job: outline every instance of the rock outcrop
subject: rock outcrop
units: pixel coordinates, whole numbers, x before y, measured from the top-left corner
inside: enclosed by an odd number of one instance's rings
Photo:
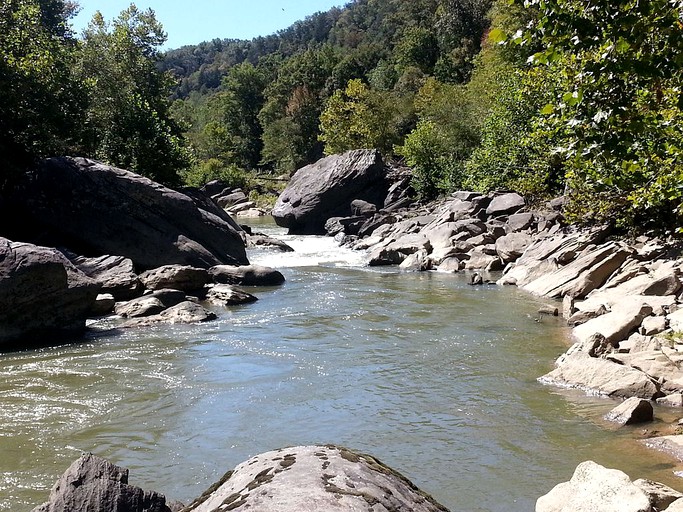
[[[155,492],[146,491],[128,484],[128,471],[92,454],[84,454],[68,468],[52,488],[49,499],[46,503],[34,508],[32,512],[171,512],[164,496]]]
[[[72,335],[84,329],[86,319],[93,309],[100,285],[81,272],[59,251],[26,243],[18,243],[0,237],[0,348],[4,344],[21,339],[27,342],[38,341],[38,337],[65,334]]]
[[[247,264],[244,239],[237,227],[188,196],[170,189],[134,173],[82,158],[63,157],[45,160],[31,172],[8,199],[8,204],[20,215],[33,225],[32,238],[46,240],[46,245],[67,247],[75,253],[93,256],[114,255],[129,258],[139,270],[155,268],[168,264],[190,265],[205,268],[219,264]]]
[[[184,510],[184,512],[213,512],[219,510],[262,512],[274,512],[361,511],[371,510],[425,512],[447,512],[446,508],[418,489],[407,479],[369,455],[358,454],[347,449],[333,446],[301,446],[263,453],[239,465],[220,482]]]
[[[286,188],[279,197],[272,213],[277,225],[288,228],[290,234],[325,234],[325,222],[332,217],[345,217],[351,215],[351,201],[361,200],[374,204],[381,204],[387,195],[389,186],[381,156],[376,150],[353,150],[340,155],[333,155],[322,159],[297,171]]]

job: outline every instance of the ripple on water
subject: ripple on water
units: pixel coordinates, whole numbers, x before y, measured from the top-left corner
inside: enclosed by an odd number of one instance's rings
[[[203,325],[143,328],[114,336],[100,331],[87,343],[0,356],[0,511],[27,511],[46,498],[49,487],[80,451],[93,451],[131,469],[132,483],[164,492],[172,499],[191,500],[229,468],[259,452],[295,444],[338,443],[371,453],[405,474],[453,510],[531,511],[536,497],[570,476],[577,462],[592,457],[601,463],[649,473],[632,475],[656,477],[672,473],[672,466],[650,467],[640,451],[620,448],[631,435],[603,432],[596,419],[612,402],[565,393],[536,383],[536,377],[546,372],[565,345],[563,328],[553,320],[535,321],[539,302],[513,289],[468,287],[463,276],[338,267],[339,253],[326,256],[309,249],[307,266],[281,266],[288,283],[277,289],[258,289],[259,301],[244,308],[215,308],[219,320]],[[264,253],[253,261],[270,265],[273,253]],[[327,261],[326,266],[309,266],[314,259]]]

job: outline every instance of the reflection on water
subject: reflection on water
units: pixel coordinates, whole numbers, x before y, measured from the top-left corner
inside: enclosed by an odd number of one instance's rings
[[[570,476],[578,462],[589,459],[628,471],[633,477],[649,477],[674,483],[671,464],[631,441],[636,431],[609,432],[601,427],[600,417],[614,405],[611,401],[539,385],[535,378],[549,370],[555,357],[564,349],[566,332],[557,319],[537,318],[538,301],[513,288],[467,287],[465,276],[363,269],[362,255],[343,253],[328,239],[287,239],[299,252],[299,259],[262,250],[251,255],[253,261],[279,266],[288,280],[281,289],[255,289],[259,303],[218,311],[219,321],[199,326],[158,327],[131,331],[119,337],[97,336],[77,345],[0,355],[0,511],[27,511],[46,498],[51,484],[81,451],[91,451],[131,469],[131,483],[163,492],[170,498],[190,501],[229,468],[256,453],[289,445],[336,442],[372,454],[399,470],[454,511],[532,511],[536,498]]]

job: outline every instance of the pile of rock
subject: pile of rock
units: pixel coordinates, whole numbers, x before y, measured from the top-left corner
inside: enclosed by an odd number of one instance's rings
[[[449,511],[399,473],[383,464],[372,456],[357,453],[345,448],[327,445],[293,447],[260,454],[237,466],[187,507],[179,503],[167,503],[164,496],[156,492],[144,491],[128,484],[128,471],[90,454],[84,455],[73,463],[51,490],[49,501],[33,510],[33,512],[83,512],[90,511],[113,512],[207,512],[211,511],[290,512],[317,511],[401,510],[419,512],[447,512]]]
[[[201,192],[189,189],[181,193],[130,172],[85,159],[64,157],[45,160],[25,175],[22,181],[4,198],[2,219],[22,219],[13,223],[0,222],[2,233],[10,238],[0,238],[0,348],[18,348],[62,336],[71,336],[84,329],[87,317],[106,315],[113,311],[130,320],[127,325],[160,322],[196,322],[214,318],[215,314],[196,303],[204,298],[215,304],[226,305],[256,300],[251,295],[236,289],[233,285],[278,284],[285,279],[278,271],[248,266],[246,254],[247,234],[233,219]],[[225,275],[231,273],[241,277],[226,281]]]
[[[254,218],[266,215],[265,211],[257,207],[256,203],[248,199],[249,198],[241,188],[234,188],[219,180],[214,180],[204,185],[200,190],[208,196],[216,205],[224,210],[229,214],[238,217]]]

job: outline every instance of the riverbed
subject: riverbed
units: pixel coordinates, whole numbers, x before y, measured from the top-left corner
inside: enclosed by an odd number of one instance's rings
[[[168,498],[189,502],[234,465],[260,452],[298,444],[335,443],[371,454],[401,472],[453,511],[532,511],[536,498],[570,477],[578,462],[589,459],[626,471],[632,478],[647,477],[682,488],[673,462],[640,446],[636,441],[644,427],[613,431],[600,419],[616,402],[578,392],[543,386],[535,379],[551,369],[554,359],[566,349],[569,332],[559,319],[537,314],[542,302],[513,287],[468,286],[466,274],[414,273],[365,267],[364,254],[339,248],[327,237],[289,237],[267,224],[258,228],[280,236],[298,250],[284,255],[263,249],[250,252],[251,261],[279,268],[288,280],[282,288],[250,290],[261,299],[254,304],[218,310],[219,320],[202,325],[161,327],[112,332],[98,325],[83,341],[71,345],[0,355],[0,511],[26,512],[46,499],[53,482],[82,451],[91,451],[131,470],[131,483],[165,493]]]

